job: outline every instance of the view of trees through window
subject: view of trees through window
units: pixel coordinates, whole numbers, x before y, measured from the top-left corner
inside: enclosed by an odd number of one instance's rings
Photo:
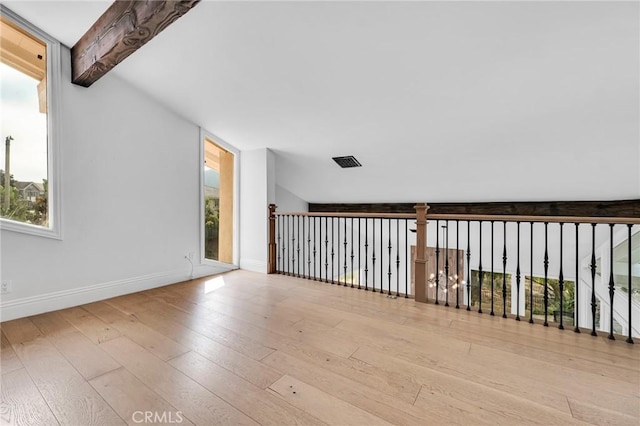
[[[545,281],[543,277],[534,276],[532,287],[529,275],[521,276],[520,292],[524,294],[526,310],[520,312],[520,316],[528,318],[530,313],[531,298],[533,301],[533,320],[544,320],[544,295]],[[548,321],[560,322],[560,284],[558,279],[547,278],[548,298]],[[562,304],[563,324],[568,325],[573,325],[574,319],[574,292],[575,286],[573,281],[565,281],[562,298]],[[494,272],[493,281],[493,290],[494,312],[502,314],[503,309],[503,296],[502,292],[503,274],[499,272]],[[482,282],[482,312],[490,312],[492,295],[491,290],[491,273],[484,270]],[[479,291],[478,287],[479,279],[477,270],[471,270],[471,305],[477,308],[479,304]],[[507,314],[512,313],[512,290],[512,274],[506,273],[506,300]]]
[[[0,216],[5,219],[47,227],[49,226],[49,201],[47,150],[47,99],[46,44],[4,17],[0,21],[0,111],[0,123],[2,147],[0,151]]]

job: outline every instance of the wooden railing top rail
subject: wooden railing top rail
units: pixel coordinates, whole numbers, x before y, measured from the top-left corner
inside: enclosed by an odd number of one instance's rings
[[[427,214],[427,220],[454,220],[473,221],[520,222],[559,223],[612,224],[640,224],[640,218],[610,217],[591,217],[569,216],[542,216],[510,215],[485,215],[463,214]]]
[[[400,213],[354,213],[332,212],[323,213],[305,212],[276,212],[275,216],[298,216],[321,217],[334,217],[357,218],[368,218],[399,219],[416,219],[416,214]]]
[[[488,215],[466,214],[427,214],[427,220],[455,220],[468,221],[523,222],[550,223],[615,224],[640,224],[640,218],[622,217],[591,217],[569,216],[539,216],[517,215]],[[329,217],[391,219],[415,219],[416,214],[398,213],[360,213],[330,212],[276,212],[275,216],[295,216],[318,217]]]

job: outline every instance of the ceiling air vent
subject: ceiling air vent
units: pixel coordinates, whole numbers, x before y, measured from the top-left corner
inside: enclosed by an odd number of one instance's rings
[[[362,166],[354,156],[344,156],[340,157],[333,157],[333,159],[340,167],[345,168],[360,167]]]

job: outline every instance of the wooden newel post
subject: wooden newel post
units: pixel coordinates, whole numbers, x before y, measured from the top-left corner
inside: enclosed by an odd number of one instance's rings
[[[414,206],[416,210],[416,254],[414,264],[415,278],[414,276],[415,294],[415,301],[425,303],[427,302],[427,270],[426,265],[427,261],[426,256],[427,234],[427,221],[426,219],[428,207],[426,203],[422,203]]]
[[[278,207],[274,204],[269,204],[269,232],[268,255],[268,268],[267,273],[270,274],[276,273],[277,266],[276,261],[277,246],[276,245],[276,219],[275,212]]]

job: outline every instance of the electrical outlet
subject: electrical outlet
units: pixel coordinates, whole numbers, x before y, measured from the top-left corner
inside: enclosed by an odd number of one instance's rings
[[[2,294],[10,293],[12,290],[12,282],[9,280],[5,280],[1,282],[0,291],[1,295]]]
[[[194,252],[189,252],[188,254],[188,258],[191,260],[195,259],[194,258]]]

